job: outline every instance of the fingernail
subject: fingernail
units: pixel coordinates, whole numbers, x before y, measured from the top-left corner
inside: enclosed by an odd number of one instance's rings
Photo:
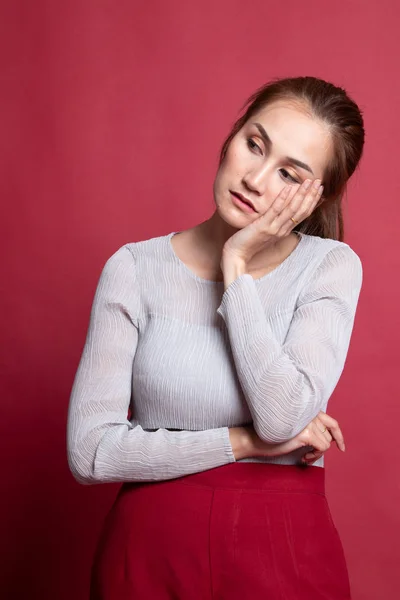
[[[321,184],[321,180],[319,179],[315,180],[315,181],[313,185],[315,189],[318,189],[319,188]]]
[[[308,189],[311,185],[312,181],[311,183],[311,180],[307,179],[303,184],[304,185],[304,189]]]
[[[345,445],[343,442],[343,452],[345,452]]]

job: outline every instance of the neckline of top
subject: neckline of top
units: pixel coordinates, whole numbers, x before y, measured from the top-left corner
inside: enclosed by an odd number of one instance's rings
[[[173,258],[190,277],[201,283],[211,285],[224,285],[224,281],[219,281],[202,278],[189,268],[178,256],[173,248],[171,240],[174,235],[182,231],[173,231],[165,236],[168,248]],[[296,232],[300,238],[298,243],[291,253],[275,268],[259,278],[253,278],[256,283],[260,283],[269,278],[281,270],[289,265],[300,252],[304,244],[307,235],[301,232]]]

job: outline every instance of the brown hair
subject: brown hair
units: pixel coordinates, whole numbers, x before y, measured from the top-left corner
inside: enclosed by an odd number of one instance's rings
[[[246,111],[234,124],[221,149],[219,163],[223,162],[229,143],[251,117],[266,106],[280,100],[294,101],[303,105],[315,117],[326,123],[330,128],[333,144],[333,159],[327,168],[323,178],[324,192],[322,200],[310,216],[293,229],[311,235],[343,241],[344,235],[342,200],[348,180],[355,170],[362,155],[365,134],[362,114],[359,108],[343,89],[323,80],[313,77],[294,77],[296,78],[274,79],[255,91],[247,100],[241,109]]]

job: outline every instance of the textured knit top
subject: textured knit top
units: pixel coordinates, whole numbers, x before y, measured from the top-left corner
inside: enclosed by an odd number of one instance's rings
[[[167,480],[235,462],[227,428],[252,423],[260,438],[271,443],[283,442],[296,436],[327,404],[342,372],[348,350],[362,279],[362,266],[358,255],[345,243],[304,234],[291,254],[274,270],[257,279],[247,273],[239,276],[224,291],[224,283],[204,279],[194,273],[177,256],[171,243],[173,233],[124,245],[108,259],[101,273],[93,303],[87,337],[72,389],[68,415],[67,442],[69,466],[75,478],[82,483]],[[297,464],[310,446],[279,457],[246,459],[258,462]],[[323,456],[312,466],[323,467]]]

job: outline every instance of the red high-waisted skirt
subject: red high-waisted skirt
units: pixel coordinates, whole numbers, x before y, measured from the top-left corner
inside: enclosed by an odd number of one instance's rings
[[[123,484],[104,524],[92,567],[90,600],[258,600],[350,600],[349,582],[343,548],[325,497],[325,470],[320,467],[237,462],[196,474],[164,482]]]

